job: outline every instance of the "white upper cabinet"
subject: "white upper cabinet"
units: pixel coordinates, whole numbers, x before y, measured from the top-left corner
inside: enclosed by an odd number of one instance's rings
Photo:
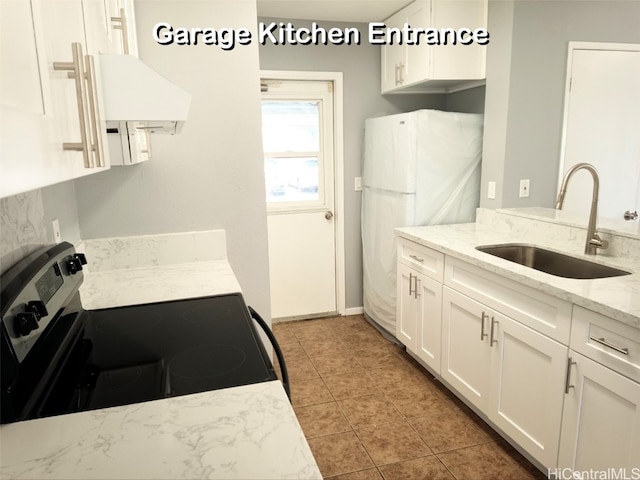
[[[103,110],[99,66],[95,56],[102,53],[124,53],[123,35],[127,35],[129,52],[137,56],[132,0],[25,0],[21,1],[0,1],[0,14],[2,42],[0,65],[2,87],[0,95],[0,198],[9,196],[106,170],[110,165],[105,123],[101,114]]]
[[[1,63],[0,76],[0,105],[38,115],[44,114],[44,98],[39,75],[39,69],[38,46],[32,22],[32,11],[30,2],[4,1],[0,3],[0,59]]]
[[[82,0],[85,24],[94,26],[86,31],[88,52],[95,55],[100,54],[130,54],[137,57],[137,43],[135,35],[135,20],[133,0]]]
[[[429,45],[426,36],[421,36],[419,45],[408,45],[404,36],[402,46],[395,38],[393,44],[388,41],[392,38],[387,34],[387,44],[382,46],[382,72],[381,85],[382,93],[435,93],[460,90],[481,85],[485,78],[485,66],[486,46],[475,44],[464,45],[459,42],[455,45]],[[486,29],[488,2],[484,0],[417,0],[389,18],[384,22],[387,28],[403,28],[405,23],[414,28],[430,29],[440,32],[444,29],[457,30],[464,28],[474,31],[479,28]]]
[[[89,54],[112,53],[122,53],[118,50],[119,44],[116,40],[120,33],[113,30],[111,18],[113,9],[115,15],[119,11],[110,5],[112,3],[118,3],[107,0],[83,0],[82,2],[84,21],[87,25],[92,25],[92,28],[86,31],[87,50]]]

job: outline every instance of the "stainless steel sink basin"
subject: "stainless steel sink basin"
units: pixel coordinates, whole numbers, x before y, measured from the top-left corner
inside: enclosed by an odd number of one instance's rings
[[[497,245],[477,246],[477,250],[556,276],[577,279],[590,279],[614,277],[631,274],[628,272],[578,258],[551,251],[535,246],[523,244],[501,244]]]

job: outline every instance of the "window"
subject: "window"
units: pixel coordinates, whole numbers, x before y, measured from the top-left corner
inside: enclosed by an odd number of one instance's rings
[[[322,185],[321,124],[321,100],[262,100],[262,111],[263,144],[265,163],[266,194],[268,203],[305,202],[313,202],[322,201],[323,190]]]

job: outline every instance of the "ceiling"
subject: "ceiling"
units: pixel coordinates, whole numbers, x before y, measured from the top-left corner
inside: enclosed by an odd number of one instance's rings
[[[384,20],[414,0],[257,0],[257,8],[258,16],[282,19],[329,20],[353,23],[365,23]]]

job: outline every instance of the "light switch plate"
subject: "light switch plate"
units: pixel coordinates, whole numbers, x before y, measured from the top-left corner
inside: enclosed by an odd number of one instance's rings
[[[489,181],[488,183],[487,196],[488,199],[495,199],[496,193],[496,182],[494,181]]]
[[[54,241],[55,243],[59,243],[62,242],[61,233],[58,219],[57,218],[52,221],[52,226]]]

